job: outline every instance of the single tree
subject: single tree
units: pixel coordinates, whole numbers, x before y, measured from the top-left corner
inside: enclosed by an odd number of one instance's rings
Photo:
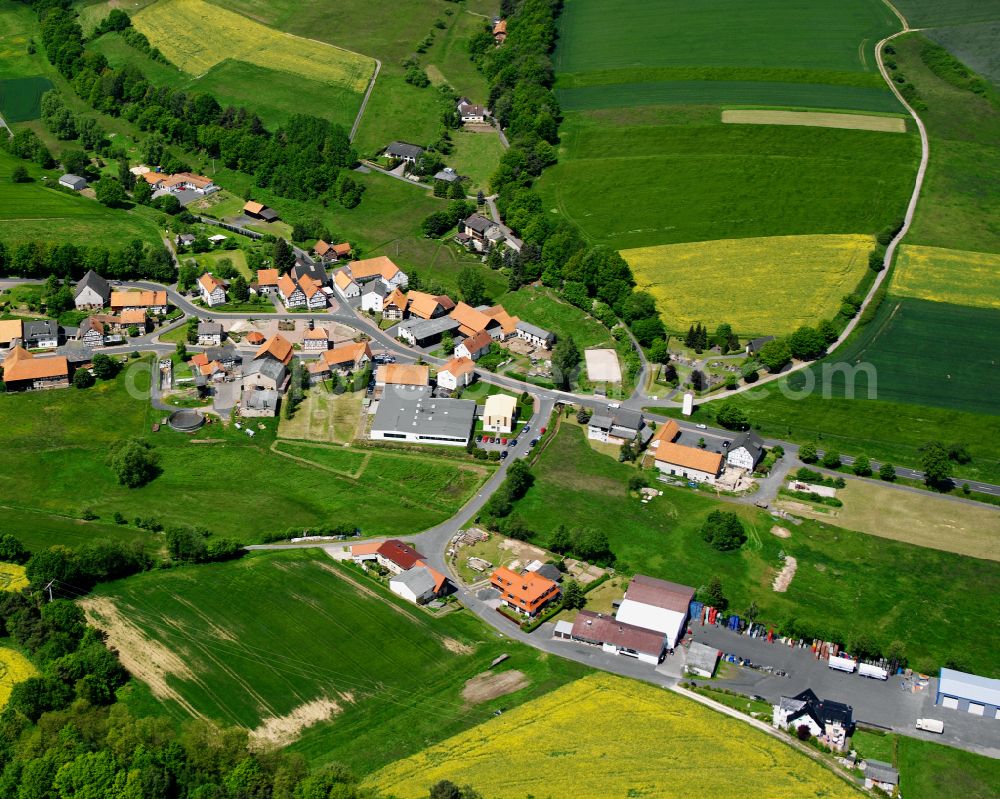
[[[568,335],[558,340],[553,350],[551,359],[554,382],[562,389],[568,389],[572,381],[581,358],[581,354],[572,335]]]
[[[73,383],[76,388],[81,389],[85,389],[94,385],[95,379],[89,370],[81,368],[76,371],[73,378]]]
[[[896,480],[896,470],[892,463],[883,463],[879,470],[879,476],[882,481],[892,482]]]
[[[554,531],[550,540],[549,547],[552,551],[561,554],[571,551],[573,544],[573,536],[564,524],[560,524]]]
[[[921,465],[924,472],[924,480],[927,485],[936,489],[943,490],[951,487],[951,479],[953,472],[952,462],[949,458],[948,452],[940,442],[930,441],[922,447]]]
[[[716,413],[716,421],[723,427],[730,430],[746,430],[749,426],[749,422],[746,412],[732,402],[726,402],[721,404]]]
[[[18,164],[13,169],[11,173],[11,180],[15,183],[26,183],[31,181],[30,176],[25,166]]]
[[[113,445],[109,452],[107,462],[116,475],[120,483],[130,488],[137,488],[151,481],[158,473],[159,458],[147,442],[137,439],[124,439]]]
[[[859,476],[866,477],[872,475],[872,470],[869,458],[865,455],[861,454],[856,458],[852,467],[853,473]]]
[[[799,457],[804,463],[811,464],[816,463],[818,459],[818,450],[817,445],[813,442],[807,442],[800,447],[799,453]]]
[[[715,510],[710,512],[701,529],[702,538],[718,551],[730,551],[738,549],[747,541],[747,534],[739,517],[733,512]]]
[[[232,299],[238,302],[246,302],[249,298],[249,287],[246,280],[241,273],[230,282],[230,292]]]
[[[756,354],[756,358],[770,373],[777,373],[791,361],[792,354],[788,344],[784,339],[775,339],[765,343]]]
[[[96,199],[102,204],[109,207],[119,207],[123,205],[127,202],[128,198],[124,188],[118,180],[109,176],[104,176],[96,183],[94,187]]]
[[[826,468],[835,470],[841,468],[842,464],[842,460],[840,454],[834,451],[828,451],[824,453],[821,461],[822,465]]]
[[[117,363],[107,355],[102,353],[98,353],[93,356],[92,361],[93,370],[96,377],[102,380],[107,380],[112,378],[116,375],[118,370]]]
[[[563,603],[565,608],[571,610],[583,608],[586,603],[586,598],[582,588],[576,580],[570,579],[563,585]]]
[[[476,267],[468,266],[460,271],[457,280],[460,295],[465,302],[473,307],[481,305],[486,302],[486,291],[485,282],[481,273]]]
[[[728,606],[728,600],[724,593],[721,580],[718,576],[714,576],[710,581],[705,592],[706,599],[708,604],[720,611],[725,611]]]

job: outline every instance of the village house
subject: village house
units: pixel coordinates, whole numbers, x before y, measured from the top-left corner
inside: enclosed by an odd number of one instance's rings
[[[321,359],[329,369],[344,374],[352,373],[361,369],[372,360],[372,352],[368,341],[362,341],[343,345],[327,351],[322,354]]]
[[[274,391],[282,394],[287,387],[289,376],[288,369],[281,362],[271,358],[253,359],[243,368],[242,383],[243,391],[252,390]]]
[[[486,432],[511,433],[517,416],[517,401],[515,397],[505,394],[496,394],[488,396],[484,406],[483,417],[483,430]]]
[[[120,313],[126,310],[141,310],[154,315],[166,315],[168,307],[167,291],[163,290],[146,290],[142,291],[116,291],[111,293],[110,306],[113,313]]]
[[[486,330],[482,330],[477,333],[466,338],[455,347],[454,354],[459,357],[466,357],[475,361],[489,352],[494,340]]]
[[[346,242],[335,244],[331,244],[321,239],[315,243],[313,250],[316,256],[326,262],[335,263],[345,258],[349,257],[352,248],[350,244]]]
[[[502,45],[506,38],[507,34],[507,22],[504,18],[495,22],[492,31],[496,46]]]
[[[53,349],[59,346],[60,340],[60,328],[56,320],[29,320],[24,322],[23,331],[23,345],[29,349]]]
[[[447,585],[447,578],[424,562],[419,562],[409,569],[389,578],[389,588],[391,592],[415,604],[425,604],[442,595]]]
[[[380,280],[368,282],[361,291],[361,311],[379,314],[382,313],[385,300],[389,294],[390,290],[387,285]]]
[[[634,658],[656,666],[662,659],[667,648],[667,639],[665,633],[626,623],[593,611],[580,610],[572,624],[570,637],[574,640],[599,646],[606,652]]]
[[[339,269],[333,273],[333,280],[334,286],[338,292],[344,299],[348,300],[356,298],[361,295],[361,288],[343,269]],[[376,284],[368,284],[373,286]]]
[[[384,150],[384,155],[390,159],[403,161],[413,165],[423,155],[424,150],[419,146],[403,142],[394,141]]]
[[[405,288],[408,283],[408,276],[386,256],[379,256],[372,258],[352,262],[345,267],[352,279],[359,284],[364,284],[370,281],[377,280],[383,281],[388,288]]]
[[[206,272],[200,276],[198,282],[201,298],[209,307],[225,304],[226,300],[226,287],[224,282],[216,278],[211,274]]]
[[[117,318],[116,328],[120,331],[125,331],[134,326],[140,333],[147,332],[149,321],[145,309],[125,309]]]
[[[395,288],[389,296],[384,300],[382,310],[382,315],[384,319],[393,320],[401,320],[405,317],[408,302],[407,297],[399,288]]]
[[[500,603],[514,610],[520,614],[532,617],[538,614],[546,605],[557,600],[561,592],[557,583],[535,572],[525,572],[521,574],[501,565],[490,576],[491,586],[500,593]]]
[[[254,360],[267,359],[275,360],[286,366],[290,363],[293,353],[293,349],[291,343],[279,333],[276,333],[263,344],[254,355]]]
[[[442,181],[448,184],[456,184],[466,179],[457,173],[452,167],[446,167],[434,174],[433,179],[436,181]]]
[[[454,309],[455,303],[446,295],[433,295],[412,289],[407,296],[408,306],[407,310],[410,317],[416,317],[427,320],[439,317]]]
[[[247,201],[242,209],[244,215],[251,218],[261,220],[268,223],[276,221],[280,218],[277,212],[273,209],[261,203],[254,201]]]
[[[3,379],[8,391],[50,389],[48,388],[68,387],[70,371],[67,357],[61,356],[37,357],[19,345],[14,345],[3,362]]]
[[[70,189],[74,191],[80,191],[88,187],[88,183],[86,179],[80,176],[72,174],[63,174],[58,180],[59,185]]]
[[[202,346],[220,346],[224,335],[224,330],[221,323],[207,321],[205,322],[199,322],[197,328],[198,344]]]
[[[323,327],[319,327],[313,326],[311,322],[309,328],[304,332],[302,342],[302,349],[306,352],[321,352],[329,350],[330,335],[327,329]]]
[[[304,274],[296,280],[292,276],[285,274],[278,279],[277,291],[287,310],[303,307],[313,310],[324,309],[327,305],[327,299],[325,294],[322,290],[321,284]]]
[[[830,700],[820,700],[812,690],[808,688],[793,697],[781,696],[778,704],[773,706],[772,724],[775,728],[796,730],[801,726],[806,726],[811,736],[833,749],[839,751],[844,751],[849,736],[853,733],[854,726],[852,706]]]
[[[429,386],[429,367],[424,365],[392,363],[379,365],[376,371],[376,388],[384,388],[388,386]]]
[[[23,322],[19,319],[12,319],[10,320],[0,320],[0,349],[8,349],[23,338]]]
[[[93,270],[89,270],[76,285],[74,299],[76,310],[99,310],[109,303],[111,295],[111,288],[109,282]]]
[[[661,442],[657,447],[655,453],[655,464],[661,473],[673,475],[696,482],[714,483],[723,471],[723,455],[698,448],[670,442]]]
[[[774,336],[765,336],[750,340],[745,347],[745,351],[747,355],[753,355],[760,351],[763,346],[769,342],[774,340]]]
[[[396,334],[399,338],[413,346],[426,347],[439,343],[445,333],[453,333],[459,329],[459,323],[450,317],[439,317],[427,320],[417,317],[413,317],[398,324],[396,328]]]
[[[447,578],[428,565],[424,556],[414,549],[398,539],[390,539],[383,542],[357,544],[350,547],[350,554],[353,561],[362,564],[374,562],[390,573],[389,584],[390,591],[415,604],[423,604],[443,594],[447,588]]]
[[[544,329],[523,321],[518,321],[516,325],[516,336],[528,342],[534,346],[550,350],[553,346],[556,338],[554,334]]]
[[[210,178],[192,173],[186,172],[171,174],[149,171],[139,176],[146,181],[155,192],[162,191],[173,193],[184,191],[192,191],[198,194],[205,195],[215,192],[218,188]]]
[[[308,277],[322,287],[325,287],[329,281],[329,277],[321,262],[315,262],[299,258],[292,268],[290,273],[294,280],[300,280],[304,277]]]
[[[210,346],[204,353],[209,360],[218,361],[224,370],[231,372],[241,365],[243,358],[242,354],[231,344],[221,346]]]
[[[240,416],[248,418],[261,418],[276,417],[280,403],[280,395],[277,391],[268,389],[244,388],[241,398],[240,407]]]
[[[750,430],[739,434],[733,440],[728,450],[726,457],[727,466],[752,472],[765,455],[765,449],[763,441],[755,431]]]
[[[433,396],[430,388],[424,385],[388,384],[382,392],[371,427],[370,436],[372,440],[390,441],[465,447],[470,441],[476,410],[475,402],[468,400],[437,398]]]
[[[495,320],[499,326],[498,335],[493,337],[500,341],[505,341],[515,335],[517,331],[517,327],[520,322],[520,318],[510,315],[501,304],[490,307],[480,307],[476,309]]]
[[[195,235],[191,233],[180,233],[174,238],[175,245],[179,248],[184,248],[193,245],[196,239]]]
[[[460,233],[466,236],[466,243],[479,252],[485,252],[503,240],[504,236],[499,226],[490,219],[475,212],[460,224]]]
[[[619,408],[609,408],[605,411],[594,412],[588,424],[588,439],[619,445],[634,442],[645,443],[651,436],[651,432],[645,422],[644,418],[640,412]]]
[[[467,97],[461,97],[457,104],[456,109],[463,123],[484,123],[489,116],[488,110],[483,105],[473,104]]]
[[[661,444],[669,444],[675,442],[680,434],[680,428],[677,422],[673,420],[669,420],[659,426],[650,440],[648,446],[649,451],[656,453]]]
[[[93,348],[104,346],[105,337],[107,330],[107,325],[96,316],[92,316],[84,319],[79,326],[76,335],[77,341],[81,342],[88,347]]]
[[[470,358],[454,357],[437,372],[437,387],[450,391],[455,391],[471,384],[475,378],[474,363]]]
[[[618,621],[665,634],[667,646],[674,649],[683,636],[689,616],[690,604],[695,594],[694,588],[642,575],[634,575],[614,616]]]
[[[255,288],[256,292],[262,295],[267,295],[278,290],[279,270],[272,268],[260,269],[257,272],[257,279]]]
[[[501,326],[497,320],[463,302],[459,302],[449,314],[451,318],[458,322],[460,334],[467,337],[472,336],[484,330],[488,332],[492,338],[497,339],[501,337]]]

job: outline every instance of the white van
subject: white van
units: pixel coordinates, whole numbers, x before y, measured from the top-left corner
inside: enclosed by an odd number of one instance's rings
[[[916,727],[917,729],[939,734],[943,733],[944,725],[942,721],[933,719],[918,718],[916,722]]]

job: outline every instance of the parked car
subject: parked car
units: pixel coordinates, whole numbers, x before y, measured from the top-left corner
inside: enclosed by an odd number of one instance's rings
[[[530,424],[526,424],[523,429],[521,433],[526,433],[530,431],[531,427],[530,428]]]
[[[703,424],[698,424],[696,425],[697,429],[705,430],[707,429],[707,425]]]
[[[727,448],[730,446],[731,442],[727,440],[725,441],[723,441],[722,444],[723,448]]]
[[[544,435],[546,431],[547,428],[545,427],[541,427],[539,431],[540,435]]]
[[[514,448],[518,445],[518,441],[516,438],[512,438],[511,440],[510,438],[508,445],[510,448]]]
[[[506,459],[510,453],[506,450],[502,450],[500,454],[500,458],[502,459]]]
[[[506,446],[508,442],[508,439],[506,438],[501,438],[500,440],[500,444],[504,446]]]
[[[529,442],[529,446],[533,448],[534,447],[538,444],[539,440],[537,437],[536,437]]]

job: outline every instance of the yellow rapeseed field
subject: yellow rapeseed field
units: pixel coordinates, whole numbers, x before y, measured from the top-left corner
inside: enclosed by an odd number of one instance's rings
[[[958,250],[914,245],[902,245],[897,261],[891,288],[892,293],[926,300],[978,307],[1000,309],[1000,254]]]
[[[29,585],[24,566],[10,563],[0,562],[0,591],[19,591]]]
[[[11,649],[0,647],[0,709],[5,707],[9,699],[14,685],[38,674],[31,662],[20,653]]]
[[[831,318],[840,310],[843,295],[853,292],[867,267],[867,259],[875,240],[868,235],[850,234],[846,235],[809,235],[713,240],[624,250],[620,253],[630,265],[639,287],[653,294],[668,330],[685,332],[691,324],[702,322],[711,329],[722,322],[730,323],[738,334],[782,334],[824,318]]]
[[[830,799],[854,799],[860,794],[819,764],[759,730],[665,690],[604,673],[583,678],[384,769],[370,777],[370,783],[402,799],[423,799],[431,785],[442,779],[474,787],[487,799],[522,799],[527,796],[585,799],[618,799],[632,796],[716,799],[739,796],[784,799],[823,797]]]
[[[363,92],[374,70],[375,62],[369,57],[324,43],[279,32],[241,15],[200,0],[161,0],[136,13],[132,23],[179,68],[195,76],[200,76],[225,59],[233,59],[302,76],[328,84]]]

